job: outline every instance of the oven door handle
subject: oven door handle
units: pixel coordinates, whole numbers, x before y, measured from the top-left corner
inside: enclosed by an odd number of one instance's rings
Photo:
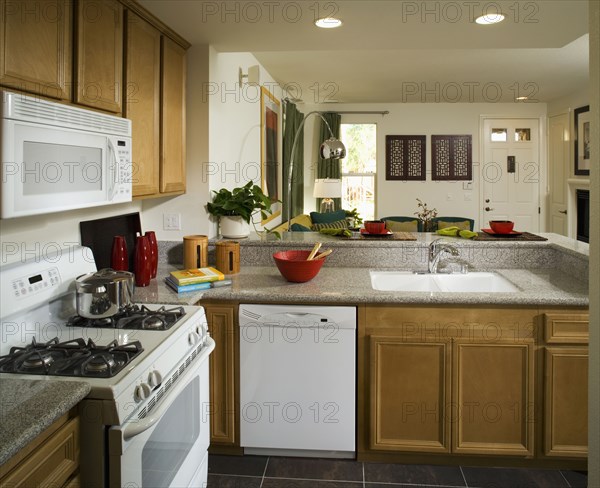
[[[170,407],[181,392],[187,385],[189,380],[196,372],[200,364],[204,361],[208,360],[208,357],[215,347],[215,341],[208,335],[206,344],[199,356],[196,358],[194,366],[187,369],[183,376],[180,376],[175,387],[171,389],[163,402],[156,409],[152,411],[152,414],[136,422],[133,418],[124,428],[122,432],[123,439],[127,441],[136,436],[151,428],[161,419],[164,414]]]

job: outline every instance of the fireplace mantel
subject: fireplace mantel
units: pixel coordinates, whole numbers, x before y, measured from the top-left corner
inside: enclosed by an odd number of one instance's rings
[[[568,224],[568,237],[575,239],[577,238],[577,211],[576,192],[578,189],[589,190],[590,186],[590,180],[583,178],[571,178],[567,180],[568,188],[568,204],[567,208]]]

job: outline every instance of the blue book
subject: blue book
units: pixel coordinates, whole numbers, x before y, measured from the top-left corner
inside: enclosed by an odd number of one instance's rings
[[[178,293],[202,290],[211,288],[211,283],[209,282],[198,283],[186,285],[179,285],[173,281],[169,276],[165,280],[166,284]]]

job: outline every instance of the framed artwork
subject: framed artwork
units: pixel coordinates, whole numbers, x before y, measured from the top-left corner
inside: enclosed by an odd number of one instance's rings
[[[266,220],[261,220],[261,224],[263,225],[280,215],[281,211],[282,178],[282,166],[279,161],[280,153],[280,136],[279,132],[280,120],[280,103],[265,87],[261,87],[261,107],[260,126],[261,142],[260,146],[261,154],[261,190],[272,200],[272,213]]]
[[[426,178],[426,136],[422,135],[411,136],[397,135],[386,135],[386,180],[419,181],[424,181]]]
[[[432,180],[437,181],[457,181],[464,180],[468,181],[472,180],[472,135],[431,135],[432,157]]]
[[[574,110],[574,149],[575,175],[590,175],[590,153],[591,149],[590,118],[589,105]]]

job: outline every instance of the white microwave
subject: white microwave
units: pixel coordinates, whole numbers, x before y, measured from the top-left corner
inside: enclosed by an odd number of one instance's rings
[[[10,92],[2,92],[1,153],[0,217],[4,219],[127,202],[132,200],[131,120]]]

